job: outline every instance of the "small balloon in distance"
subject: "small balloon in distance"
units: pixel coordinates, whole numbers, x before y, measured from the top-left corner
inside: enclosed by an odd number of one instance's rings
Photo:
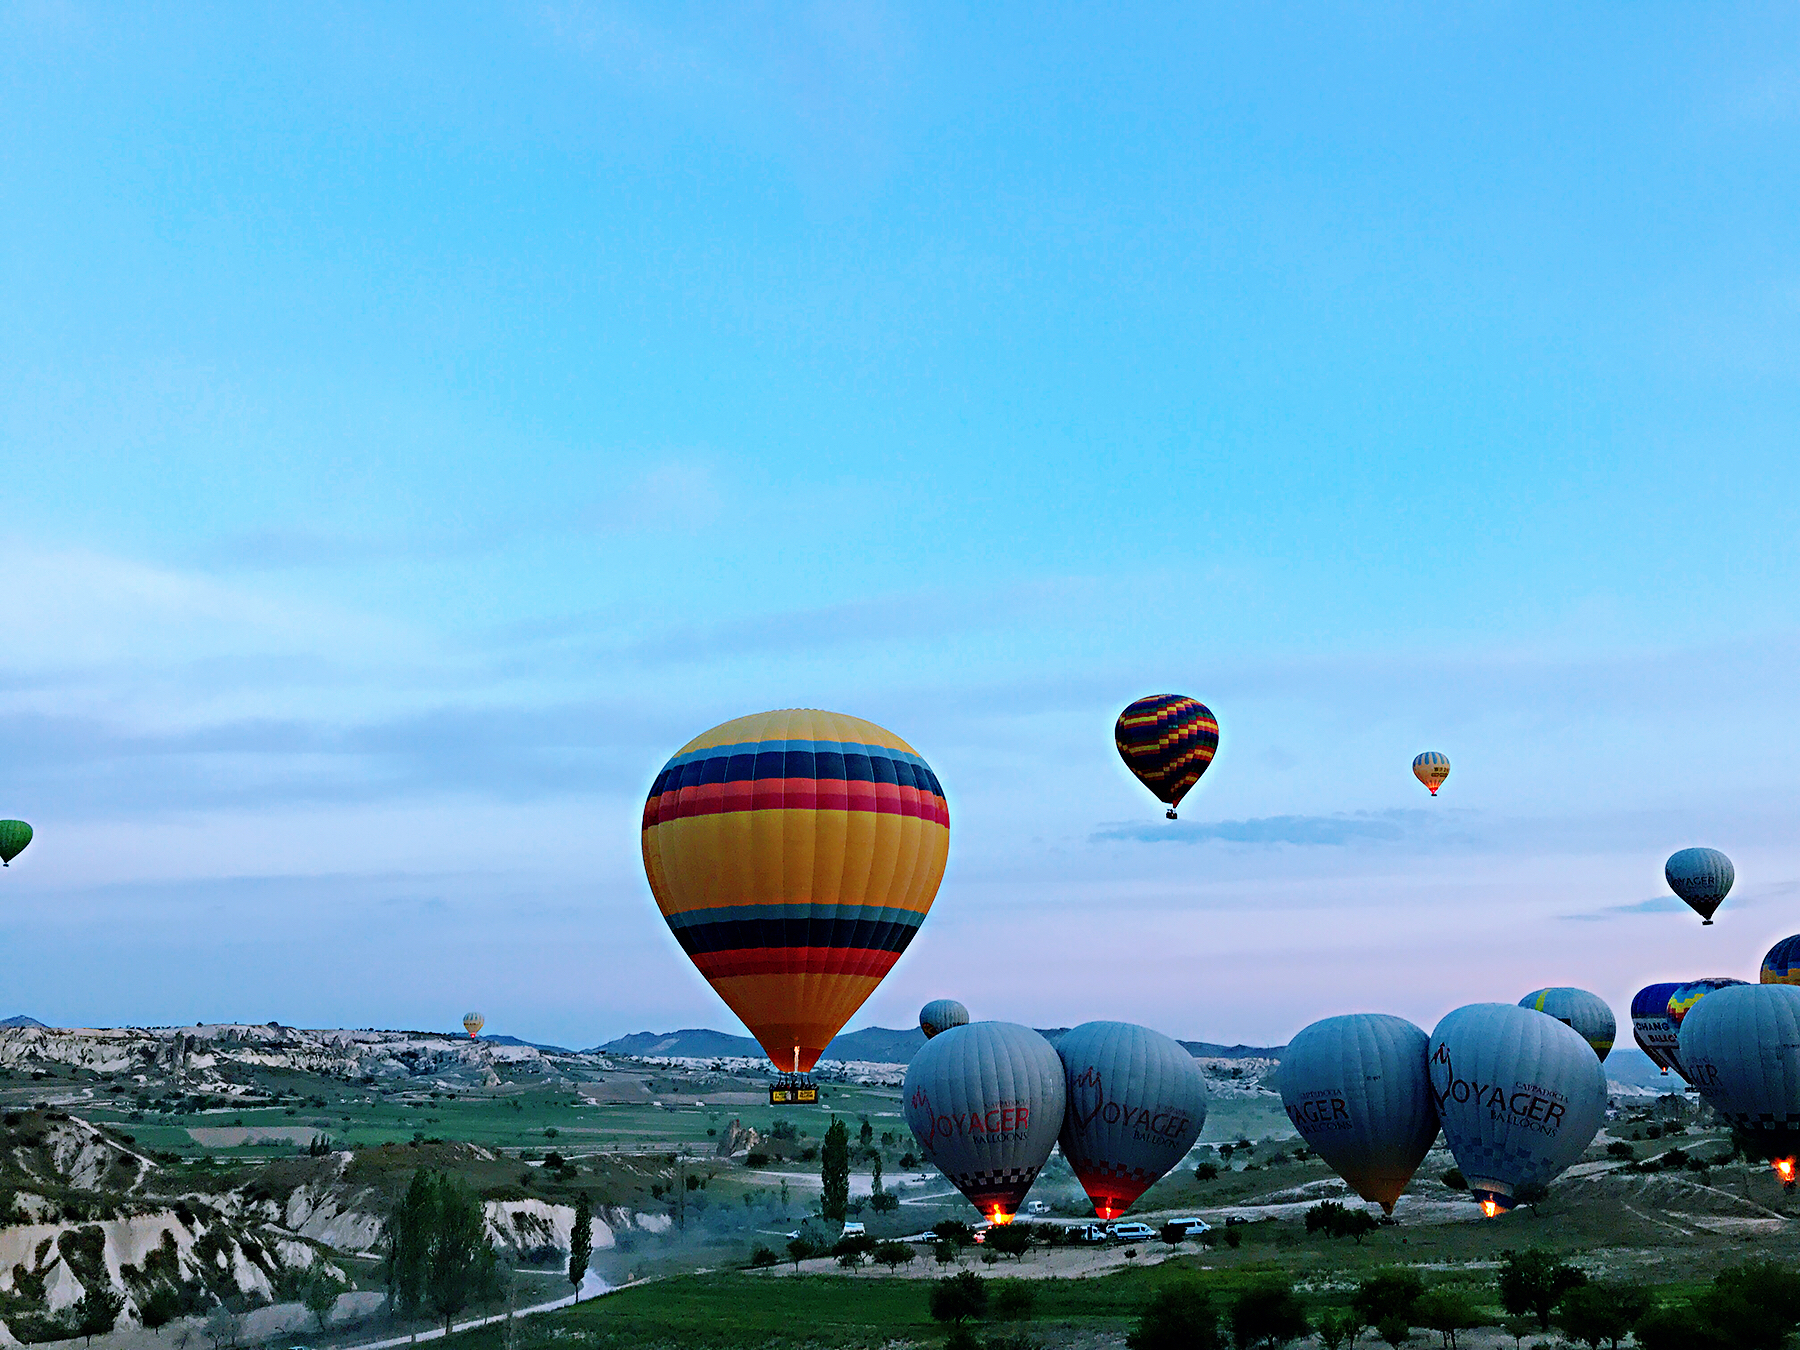
[[[1412,764],[1413,773],[1420,783],[1427,787],[1431,795],[1435,797],[1440,786],[1446,781],[1450,771],[1450,763],[1447,757],[1440,752],[1434,751],[1427,751],[1416,756]]]
[[[33,829],[26,821],[10,820],[0,820],[0,865],[10,866],[10,862],[20,854],[31,841],[33,837]]]
[[[920,1029],[928,1040],[953,1027],[965,1025],[971,1020],[968,1011],[962,1003],[951,999],[937,999],[924,1004],[919,1015]]]

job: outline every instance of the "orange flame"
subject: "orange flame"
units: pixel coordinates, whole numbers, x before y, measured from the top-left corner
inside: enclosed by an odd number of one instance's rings
[[[997,1205],[990,1214],[990,1221],[995,1225],[1002,1226],[1010,1224],[1015,1216],[1004,1211]]]
[[[1490,1218],[1495,1217],[1501,1212],[1500,1207],[1496,1201],[1492,1199],[1488,1199],[1481,1202],[1481,1207],[1484,1217]]]
[[[1774,1159],[1773,1164],[1784,1185],[1793,1185],[1796,1177],[1796,1158]]]

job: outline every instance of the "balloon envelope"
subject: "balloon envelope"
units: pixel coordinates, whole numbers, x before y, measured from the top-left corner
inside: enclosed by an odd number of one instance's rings
[[[1775,944],[1765,956],[1761,965],[1759,982],[1765,984],[1783,984],[1800,985],[1800,935],[1786,938]]]
[[[642,843],[646,873],[660,910],[685,952],[782,1071],[810,1071],[823,1049],[896,963],[931,907],[946,865],[950,821],[944,794],[929,766],[900,738],[866,720],[817,710],[785,710],[741,718],[714,728],[683,747],[658,774],[644,809]]]
[[[1606,1108],[1606,1080],[1599,1062],[1582,1036],[1556,1020],[1512,1004],[1476,1004],[1454,1010],[1442,1019],[1431,1035],[1430,1072],[1433,1091],[1446,1138],[1474,1196],[1490,1217],[1543,1187],[1581,1156],[1598,1132]]]
[[[1668,1014],[1670,997],[1682,986],[1679,982],[1665,982],[1643,987],[1633,998],[1631,1008],[1634,1038],[1642,1051],[1664,1071],[1672,1070],[1685,1078],[1679,1059],[1676,1029]]]
[[[1696,847],[1681,850],[1670,856],[1665,865],[1665,878],[1672,891],[1700,915],[1705,924],[1711,924],[1713,915],[1732,887],[1736,876],[1733,865],[1726,855],[1716,849]]]
[[[485,1017],[479,1012],[472,1011],[465,1014],[462,1019],[462,1024],[470,1038],[476,1038],[485,1023]]]
[[[1173,1039],[1144,1027],[1120,1022],[1091,1022],[1064,1033],[1055,1046],[1065,1073],[1066,1112],[1060,1135],[1062,1152],[1102,1220],[1116,1217],[1180,1161],[1198,1137],[1208,1111],[1204,1076],[1193,1056]]]
[[[1009,1222],[1053,1148],[1063,1121],[1065,1097],[1063,1065],[1049,1042],[1030,1028],[1005,1023],[977,1022],[949,1029],[925,1043],[909,1063],[903,1086],[903,1114],[924,1154],[985,1216],[997,1222]]]
[[[20,820],[0,820],[0,862],[7,866],[31,841],[34,832],[29,824]]]
[[[1670,995],[1667,1012],[1670,1022],[1678,1035],[1685,1018],[1701,1000],[1717,990],[1747,983],[1731,977],[1712,977],[1683,983]]]
[[[1744,984],[1711,991],[1685,1018],[1680,1030],[1680,1053],[1695,1088],[1751,1148],[1770,1158],[1790,1160],[1800,1151],[1800,988],[1785,984],[1755,985]]]
[[[1428,751],[1415,756],[1412,767],[1416,778],[1435,796],[1438,789],[1447,778],[1450,771],[1450,763],[1447,757],[1440,752]]]
[[[1195,785],[1214,757],[1219,739],[1218,722],[1206,705],[1186,696],[1168,694],[1150,696],[1133,701],[1118,717],[1115,727],[1115,744],[1127,767],[1158,799],[1170,805],[1170,818],[1183,796]]]
[[[1379,1202],[1388,1214],[1437,1137],[1439,1124],[1427,1063],[1429,1042],[1425,1032],[1405,1019],[1385,1014],[1354,1014],[1323,1019],[1308,1026],[1292,1039],[1278,1065],[1278,1083],[1287,1115],[1309,1147],[1365,1200]]]
[[[924,1004],[919,1016],[920,1028],[928,1040],[954,1026],[966,1025],[970,1019],[966,1007],[958,1001],[949,999],[938,999]]]
[[[1552,987],[1538,990],[1520,1000],[1519,1006],[1544,1013],[1571,1027],[1586,1040],[1601,1062],[1605,1061],[1615,1042],[1617,1028],[1613,1012],[1608,1004],[1596,994],[1574,987]]]

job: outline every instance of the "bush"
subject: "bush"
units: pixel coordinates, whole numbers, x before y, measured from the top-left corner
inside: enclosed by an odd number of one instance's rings
[[[1230,1316],[1234,1345],[1244,1350],[1257,1346],[1282,1347],[1309,1333],[1310,1324],[1290,1281],[1284,1278],[1269,1278],[1258,1283],[1240,1295],[1233,1304]]]
[[[768,1154],[760,1151],[750,1151],[745,1159],[746,1166],[752,1168],[761,1168],[768,1165],[770,1158]]]
[[[1628,1161],[1634,1160],[1636,1155],[1633,1147],[1628,1141],[1616,1140],[1607,1144],[1606,1153],[1611,1157]]]
[[[1035,1306],[1036,1290],[1030,1283],[1018,1280],[1004,1280],[999,1283],[992,1302],[994,1316],[998,1319],[1017,1321],[1027,1320],[1032,1317]]]
[[[1363,1207],[1350,1208],[1333,1201],[1325,1201],[1311,1207],[1305,1214],[1306,1230],[1309,1234],[1322,1231],[1331,1239],[1349,1236],[1359,1245],[1365,1236],[1377,1226],[1376,1220]]]
[[[1209,1292],[1198,1280],[1185,1279],[1165,1285],[1154,1294],[1126,1339],[1129,1350],[1222,1350],[1224,1343],[1219,1331],[1217,1311],[1212,1304]]]
[[[1208,1182],[1215,1180],[1219,1174],[1219,1167],[1211,1162],[1199,1162],[1194,1169],[1194,1175],[1197,1181]]]
[[[1033,1236],[1031,1226],[1023,1224],[1011,1224],[988,1229],[983,1246],[994,1253],[1020,1259],[1032,1244]]]
[[[1468,1189],[1468,1183],[1460,1168],[1452,1166],[1441,1175],[1442,1183],[1453,1190],[1463,1191]]]
[[[778,1264],[780,1258],[774,1251],[765,1245],[758,1245],[751,1253],[749,1264],[753,1269],[766,1269]]]
[[[1400,1320],[1410,1327],[1415,1306],[1424,1292],[1423,1281],[1416,1271],[1404,1268],[1394,1268],[1376,1272],[1360,1282],[1352,1297],[1351,1306],[1366,1325],[1373,1326],[1380,1331],[1384,1321]]]
[[[963,1271],[955,1275],[933,1281],[929,1297],[929,1310],[934,1321],[951,1322],[960,1325],[966,1319],[981,1317],[987,1309],[989,1298],[988,1284],[973,1272]]]
[[[1647,1292],[1635,1286],[1600,1282],[1589,1282],[1569,1290],[1560,1301],[1555,1319],[1566,1337],[1597,1349],[1603,1343],[1616,1346],[1651,1309],[1652,1301]]]
[[[1541,1331],[1549,1331],[1553,1311],[1567,1293],[1587,1283],[1587,1277],[1582,1270],[1559,1259],[1554,1253],[1533,1247],[1523,1252],[1504,1251],[1498,1282],[1501,1304],[1507,1313],[1516,1315],[1531,1314],[1537,1317]]]
[[[1458,1332],[1486,1325],[1486,1320],[1466,1293],[1452,1288],[1438,1288],[1426,1292],[1414,1304],[1411,1320],[1440,1334],[1449,1350],[1455,1350]]]

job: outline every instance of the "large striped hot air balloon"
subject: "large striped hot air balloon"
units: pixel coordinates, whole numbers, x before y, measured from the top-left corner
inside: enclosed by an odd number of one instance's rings
[[[1219,739],[1219,724],[1207,706],[1187,696],[1168,694],[1137,699],[1120,714],[1115,726],[1115,744],[1128,769],[1160,800],[1168,804],[1167,817],[1175,820],[1180,799],[1195,785],[1214,757]]]
[[[686,744],[659,773],[646,802],[641,833],[645,869],[658,907],[684,950],[781,1071],[803,1074],[894,965],[930,908],[946,866],[949,824],[945,794],[928,765],[903,740],[873,723],[837,713],[801,709],[763,713],[723,723]]]

